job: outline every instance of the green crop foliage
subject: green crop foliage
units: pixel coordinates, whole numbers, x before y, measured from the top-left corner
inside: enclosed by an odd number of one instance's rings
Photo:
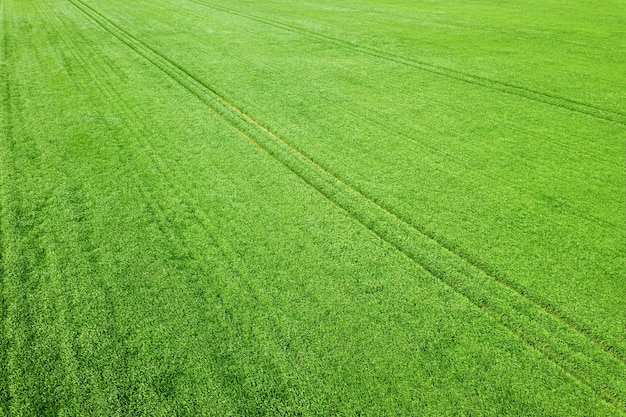
[[[0,50],[0,416],[337,416],[624,416],[626,404],[626,53],[626,9],[621,1],[563,2],[559,1],[267,0],[1,0]]]

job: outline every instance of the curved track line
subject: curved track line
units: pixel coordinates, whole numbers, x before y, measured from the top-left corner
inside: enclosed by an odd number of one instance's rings
[[[626,126],[626,113],[609,110],[591,104],[585,103],[555,94],[541,91],[510,83],[476,75],[398,55],[372,47],[359,45],[352,42],[330,36],[306,29],[286,24],[232,9],[196,0],[188,0],[200,5],[230,14],[239,16],[284,30],[318,39],[371,56],[428,72],[451,79],[532,100],[596,118]]]
[[[575,216],[591,224],[598,225],[602,227],[617,227],[614,223],[592,214],[586,213],[564,199],[552,199],[557,203],[559,212],[567,213],[569,215]],[[530,195],[538,201],[542,201],[547,197],[551,199],[551,197],[538,192],[533,191],[510,180],[506,181],[511,187],[521,190]],[[430,98],[419,98],[424,101],[446,109],[457,114],[462,116],[462,112],[455,107],[441,101]],[[506,120],[501,120],[499,124],[514,132],[526,134],[538,138],[537,134],[528,132]],[[594,152],[588,153],[582,152],[579,154],[589,156],[605,163],[611,163],[603,154]],[[422,145],[423,143],[415,140],[415,138],[403,131],[393,128],[395,133],[409,141]],[[322,96],[321,98],[341,107],[346,111],[350,113],[357,118],[362,118],[362,115],[356,113],[351,109],[339,103],[333,102]],[[560,141],[558,145],[566,148],[571,151],[579,149]],[[367,121],[378,126],[389,129],[389,127],[375,121],[370,117]],[[591,330],[585,328],[584,332],[588,333],[591,337],[596,337]],[[200,17],[206,17],[200,12],[193,10],[194,15]],[[560,316],[564,316],[564,314],[559,312],[554,307],[550,307]],[[449,157],[461,161],[450,154],[445,154]],[[278,68],[268,63],[268,66],[276,69]],[[481,120],[490,120],[483,116]],[[576,324],[579,328],[583,328],[584,326]],[[430,150],[436,150],[431,147]]]
[[[96,74],[91,69],[91,64],[83,59],[75,50],[76,48],[68,41],[63,29],[59,28],[53,19],[61,20],[48,9],[44,8],[42,4],[38,2],[33,2],[33,4],[46,22],[50,24],[45,29],[51,39],[54,39],[50,35],[58,35],[61,40],[66,47],[66,51],[75,59],[82,63],[84,68],[92,75],[92,78],[100,88],[101,93],[109,94],[101,84]],[[127,381],[116,384],[112,388],[115,400],[113,408],[117,411],[121,411],[123,416],[128,414],[127,399],[125,399],[127,393],[124,391]],[[110,286],[101,279],[96,279],[95,283],[104,296],[104,308],[108,311],[109,317],[112,322],[116,322],[115,315],[116,310],[110,296]],[[105,328],[107,333],[111,335],[112,343],[123,351],[127,349],[126,342],[124,338],[117,329],[115,325],[108,323]],[[113,366],[120,367],[123,371],[128,368],[126,355],[122,355],[121,360],[116,362]],[[59,50],[57,54],[61,59],[64,52]],[[77,394],[73,391],[72,396],[77,399]],[[59,171],[65,177],[65,172]],[[88,252],[89,248],[83,248]]]
[[[528,299],[551,315],[567,324],[568,326],[586,336],[601,348],[611,354],[624,363],[626,363],[626,352],[619,350],[615,350],[588,330],[583,329],[581,325],[566,317],[550,306],[536,297],[529,294],[522,288],[505,278],[485,264],[462,252],[451,244],[440,237],[436,237],[434,233],[427,231],[425,227],[412,224],[399,216],[384,209],[387,213],[392,215],[401,221],[415,228],[419,232],[431,239],[437,242],[447,250],[463,259],[494,278],[520,295]],[[231,14],[237,15],[289,31],[303,34],[335,43],[337,42],[342,46],[357,50],[366,53],[365,50],[373,50],[377,52],[376,57],[386,59],[386,57],[380,55],[386,52],[367,47],[361,47],[352,43],[304,29],[298,28],[242,12],[211,4],[198,0],[188,0],[191,2]],[[213,89],[211,89],[221,100],[234,110],[244,116],[251,122],[291,148],[299,154],[325,172],[352,189],[369,201],[374,201],[355,187],[345,183],[345,182],[331,173],[307,156],[287,143],[259,124],[238,108],[228,101]],[[626,126],[626,114],[617,113],[556,96],[528,90],[528,91],[556,99],[560,99],[601,111],[605,111],[623,117],[624,121],[611,120]],[[397,62],[395,58],[405,60],[404,58],[393,55],[391,60]],[[536,100],[544,103],[566,108],[549,102],[540,100]],[[501,82],[487,79],[483,79],[486,81],[497,84]],[[501,84],[514,88],[524,88],[502,83]],[[580,112],[597,118],[596,115],[582,111]],[[407,60],[399,63],[409,65],[411,60]],[[471,78],[474,75],[458,72],[459,74],[466,75]],[[434,66],[439,69],[448,71],[447,68]],[[513,92],[496,89],[497,90],[512,94]],[[521,95],[522,96],[532,100],[532,98]],[[415,64],[422,65],[420,61]],[[454,69],[449,71],[457,73]],[[492,88],[484,84],[484,87]],[[605,220],[599,219],[606,224]],[[446,74],[438,74],[440,75],[447,76]],[[480,76],[476,78],[482,80]],[[377,203],[378,207],[383,207]],[[574,111],[579,111],[572,109],[568,109]],[[583,219],[587,216],[581,216]],[[428,66],[431,64],[423,64]],[[602,117],[599,118],[609,120]],[[455,77],[450,78],[460,79]]]
[[[615,355],[598,345],[585,347],[585,353],[568,345],[578,346],[583,341],[571,339],[582,338],[588,342],[593,342],[587,335],[572,328],[504,283],[499,281],[393,214],[342,181],[281,139],[223,98],[215,90],[198,80],[178,65],[149,47],[79,0],[68,0],[89,18],[176,81],[208,106],[211,110],[251,143],[269,154],[333,204],[425,271],[467,299],[503,325],[573,378],[593,390],[600,399],[621,407],[624,402],[621,384],[608,383],[588,375],[579,368],[600,367],[595,373],[615,375],[622,372],[623,362],[609,359]],[[554,339],[557,331],[561,333],[554,341],[536,334],[546,332],[550,328],[549,335]],[[447,256],[443,263],[428,257]],[[431,250],[421,253],[415,251],[415,247]],[[560,343],[560,337],[567,339],[567,344]],[[250,133],[249,128],[256,130],[257,135]],[[534,321],[542,321],[540,326]],[[263,134],[257,137],[260,130]]]
[[[466,159],[416,139],[414,134],[408,133],[407,129],[399,128],[396,126],[391,127],[369,115],[360,114],[351,107],[342,103],[336,103],[324,97],[320,98],[325,100],[330,104],[338,107],[344,112],[359,120],[372,126],[387,130],[406,141],[411,142],[420,147],[434,154],[438,154],[443,156],[466,168],[467,168],[467,163]],[[610,221],[594,215],[585,212],[571,203],[567,200],[554,198],[558,205],[558,212],[579,218],[591,225],[607,228],[616,228],[618,226]],[[515,190],[528,196],[536,201],[542,201],[544,194],[540,193],[522,185],[515,181],[510,179],[498,177],[497,180],[506,184],[511,190]],[[414,128],[415,134],[425,136],[429,134],[423,125],[417,125]],[[483,178],[491,180],[496,179],[493,175],[486,174],[480,171],[476,171],[475,174]],[[429,101],[444,108],[444,104],[430,99]],[[462,134],[458,131],[453,131],[456,137],[463,138]],[[518,156],[511,152],[507,152],[508,156],[514,157]],[[459,110],[449,108],[449,110],[461,114]],[[459,248],[456,252],[462,252]],[[556,313],[562,315],[562,313]]]

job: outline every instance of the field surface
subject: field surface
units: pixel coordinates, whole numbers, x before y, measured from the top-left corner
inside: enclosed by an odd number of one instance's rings
[[[254,416],[258,415],[349,416],[626,416],[626,8],[623,1],[491,0],[416,1],[410,0],[0,0],[0,121],[0,416]]]

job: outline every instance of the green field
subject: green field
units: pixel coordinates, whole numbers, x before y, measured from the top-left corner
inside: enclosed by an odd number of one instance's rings
[[[418,1],[414,0],[1,0],[0,267],[0,415],[13,416],[315,416],[626,416],[626,6],[623,1],[499,0]]]

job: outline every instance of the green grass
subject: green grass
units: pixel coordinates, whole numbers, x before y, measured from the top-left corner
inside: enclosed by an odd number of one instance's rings
[[[463,415],[624,416],[626,404],[626,77],[626,16],[622,2],[490,1],[417,2],[406,0],[291,1],[159,0],[2,0],[1,50],[0,223],[0,416],[245,415]]]

